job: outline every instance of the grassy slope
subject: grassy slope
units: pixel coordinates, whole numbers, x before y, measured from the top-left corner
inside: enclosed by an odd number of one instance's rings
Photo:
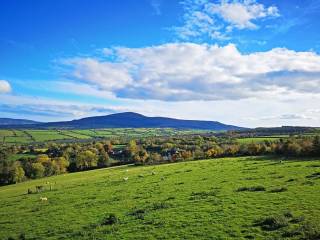
[[[310,174],[320,171],[320,161],[287,161],[281,164],[274,161],[261,158],[234,158],[198,161],[157,166],[139,167],[124,167],[69,174],[31,181],[15,185],[0,187],[0,239],[24,232],[27,238],[40,239],[244,239],[250,236],[256,239],[276,239],[286,228],[275,231],[264,231],[259,227],[253,226],[255,220],[274,214],[280,214],[289,210],[296,216],[304,216],[307,220],[319,224],[320,216],[320,179],[306,178]],[[26,194],[27,188],[33,188],[37,185],[45,184],[45,181],[56,182],[55,190],[37,194]],[[121,221],[114,225],[100,226],[102,219],[110,213],[115,213]],[[268,190],[264,192],[235,192],[239,187],[263,185]],[[270,190],[279,187],[287,187],[288,191],[271,194]],[[48,196],[48,202],[40,202],[39,196]],[[124,181],[122,177],[129,177],[128,181]],[[288,228],[294,228],[295,224],[291,224]]]

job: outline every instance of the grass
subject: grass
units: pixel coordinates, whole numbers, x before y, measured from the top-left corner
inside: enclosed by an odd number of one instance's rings
[[[161,129],[135,128],[112,128],[108,129],[99,129],[95,130],[91,129],[79,130],[53,130],[55,129],[47,130],[13,130],[0,129],[0,144],[4,143],[9,144],[24,144],[36,142],[61,141],[67,140],[78,141],[97,138],[113,139],[121,137],[130,138],[138,138],[156,136],[165,136],[184,135],[202,133],[212,132],[213,131],[197,130],[180,130],[167,128]]]
[[[318,239],[320,226],[320,181],[317,177],[318,170],[319,160],[302,161],[297,159],[277,164],[277,159],[245,157],[241,158],[229,158],[188,162],[153,166],[129,167],[129,166],[75,173],[40,179],[9,186],[0,187],[0,239],[23,236],[27,239],[285,239],[308,239]],[[39,193],[27,194],[28,188],[35,192],[36,186],[43,186],[44,190]],[[47,197],[49,201],[40,201],[40,197]],[[246,188],[246,191],[236,191],[241,188]],[[129,177],[125,182],[123,177]],[[314,184],[306,184],[307,181]]]
[[[20,159],[21,158],[36,158],[36,155],[32,154],[29,154],[24,153],[20,154],[15,154],[9,155],[8,159],[12,161],[15,161]]]

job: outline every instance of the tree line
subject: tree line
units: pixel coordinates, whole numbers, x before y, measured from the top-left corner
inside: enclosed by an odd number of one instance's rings
[[[130,163],[141,164],[153,164],[224,157],[243,156],[274,155],[288,157],[320,157],[320,137],[318,136],[284,138],[277,141],[266,141],[259,143],[254,142],[241,144],[231,137],[199,136],[154,137],[121,141],[104,141],[85,143],[67,143],[59,144],[49,143],[36,146],[32,145],[28,146],[22,145],[2,146],[0,149],[0,185],[16,183],[29,179],[33,179],[70,172],[82,171],[91,169],[107,167],[116,164],[125,164]],[[26,153],[33,157],[23,157],[16,160],[11,160],[9,155]]]

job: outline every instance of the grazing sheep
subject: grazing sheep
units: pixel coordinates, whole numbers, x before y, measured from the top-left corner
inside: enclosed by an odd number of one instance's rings
[[[128,177],[124,177],[123,180],[126,181],[128,180]]]
[[[41,202],[46,201],[49,199],[46,197],[40,197]]]

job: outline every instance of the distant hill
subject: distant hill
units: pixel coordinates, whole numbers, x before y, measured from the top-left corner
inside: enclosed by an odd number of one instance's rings
[[[41,124],[28,125],[28,128],[59,128],[82,129],[107,128],[166,128],[189,129],[217,130],[240,130],[244,128],[236,126],[228,125],[215,121],[186,120],[175,119],[171,118],[159,117],[149,117],[139,114],[131,112],[123,112],[125,113],[120,113],[103,116],[88,117],[76,120],[60,122],[41,123]]]
[[[0,118],[0,126],[3,125],[24,125],[29,124],[27,125],[32,124],[37,124],[40,122],[32,121],[33,120],[20,119],[4,118]]]

